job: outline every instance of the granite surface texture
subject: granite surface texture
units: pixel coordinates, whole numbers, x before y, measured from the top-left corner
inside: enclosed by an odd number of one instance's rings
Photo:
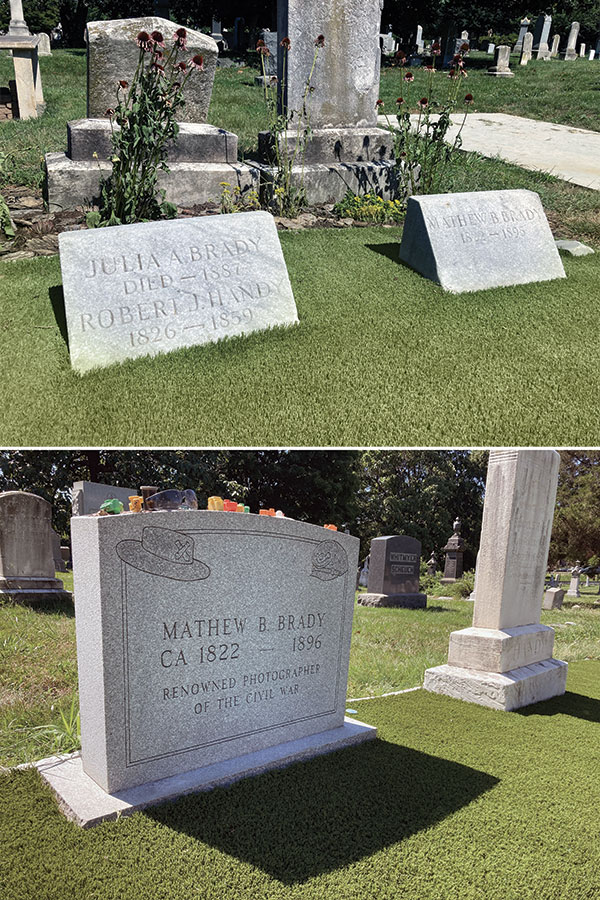
[[[343,726],[347,677],[359,539],[293,520],[234,513],[184,510],[72,518],[72,548],[75,589],[83,770],[105,791],[113,792]]]
[[[400,250],[400,260],[426,277],[440,284],[446,290],[454,293],[564,278],[565,272],[539,197],[536,193],[526,190],[507,190],[434,195],[409,198],[405,225]]]
[[[80,372],[137,357],[151,355],[298,322],[297,311],[274,219],[269,213],[261,211],[145,223],[59,234],[59,246],[72,367]]]

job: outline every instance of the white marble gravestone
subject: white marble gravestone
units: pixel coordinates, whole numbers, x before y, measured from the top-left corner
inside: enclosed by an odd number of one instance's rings
[[[117,499],[122,502],[125,510],[129,510],[129,496],[138,495],[138,488],[121,487],[88,481],[78,481],[73,483],[72,494],[72,515],[75,516],[92,514],[97,512],[104,501],[111,499]]]
[[[297,322],[296,307],[273,216],[265,211],[250,212],[136,224],[60,234],[59,245],[72,368],[80,372],[145,355],[150,355]]]
[[[477,587],[472,627],[450,634],[448,664],[427,670],[423,686],[428,690],[498,709],[511,710],[564,693],[568,665],[552,658],[554,630],[539,623],[556,493],[560,456],[553,450],[490,450],[477,576]]]
[[[488,288],[565,278],[565,272],[539,197],[536,193],[525,190],[505,190],[409,197],[405,224],[399,253],[400,260],[451,292],[471,291]]]
[[[184,510],[73,518],[72,528],[82,745],[81,758],[65,760],[62,769],[39,765],[71,816],[84,825],[147,804],[157,798],[210,786],[374,737],[376,729],[345,719],[346,689],[359,542],[355,537],[289,519],[234,513]]]

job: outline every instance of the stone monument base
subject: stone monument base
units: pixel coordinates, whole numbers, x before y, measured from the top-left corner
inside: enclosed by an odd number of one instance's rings
[[[376,737],[376,728],[346,717],[343,726],[284,743],[228,760],[110,794],[106,792],[83,771],[80,753],[44,759],[35,764],[43,779],[51,786],[57,797],[60,808],[67,817],[82,827],[94,826],[105,820],[113,820],[136,811],[186,794],[205,791],[274,769],[283,768],[291,764],[361,743]]]
[[[382,162],[315,164],[307,164],[303,166],[293,166],[291,173],[291,183],[296,189],[304,184],[307,205],[329,204],[341,201],[348,191],[358,195],[373,193],[386,199],[393,199],[396,195],[396,179],[393,161]],[[262,182],[267,183],[272,180],[275,170],[267,166],[262,166]]]
[[[0,600],[5,599],[23,603],[40,602],[59,599],[72,600],[72,594],[64,589],[63,583],[60,579],[28,576],[21,578],[0,578]]]
[[[365,593],[358,596],[358,604],[373,607],[382,607],[419,609],[426,608],[427,600],[427,595],[422,593],[402,594],[394,594],[390,595],[377,593]]]
[[[500,673],[478,671],[446,664],[426,670],[423,685],[426,690],[496,709],[510,711],[564,694],[566,684],[567,666],[565,662],[553,658]]]
[[[554,630],[546,626],[537,624],[498,630],[478,627],[471,627],[450,633],[448,664],[455,667],[502,673],[548,659],[552,657],[554,638]]]
[[[214,126],[196,123],[179,123],[180,130],[177,139],[169,148],[167,161],[170,171],[158,171],[158,187],[166,191],[166,200],[180,206],[188,207],[207,202],[220,202],[225,182],[243,192],[253,189],[258,192],[260,175],[258,168],[237,162],[237,135]],[[45,196],[51,212],[94,204],[99,200],[101,179],[109,176],[112,170],[110,159],[112,150],[110,120],[89,118],[67,123],[67,153],[48,153],[45,157]]]
[[[506,69],[503,67],[499,67],[493,66],[488,69],[486,74],[491,76],[502,77],[514,77],[514,72],[510,71],[510,69]]]

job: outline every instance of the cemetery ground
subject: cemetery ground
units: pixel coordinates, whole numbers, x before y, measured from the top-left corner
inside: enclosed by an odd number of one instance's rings
[[[542,623],[556,627],[555,657],[570,662],[566,695],[508,714],[420,690],[381,699],[379,694],[420,684],[425,668],[446,661],[449,632],[471,624],[472,603],[429,596],[427,610],[355,608],[348,697],[379,697],[349,704],[358,719],[378,727],[378,740],[204,794],[193,795],[84,831],[62,817],[50,791],[32,770],[8,771],[0,775],[3,894],[17,900],[36,897],[143,898],[323,898],[358,897],[515,900],[599,897],[600,853],[597,838],[597,810],[600,799],[597,771],[600,712],[600,609],[596,582],[575,602],[542,614]],[[76,745],[77,683],[73,605],[62,603],[36,608],[6,604],[0,607],[2,739],[0,762],[7,767]],[[72,589],[71,574],[59,573],[67,589]]]
[[[0,263],[0,285],[11,300],[3,305],[0,338],[3,361],[3,402],[0,424],[5,444],[26,445],[261,445],[590,444],[597,427],[588,413],[589,397],[598,394],[598,371],[586,337],[600,326],[600,312],[596,300],[600,255],[563,259],[568,279],[452,296],[397,262],[401,226],[301,227],[344,224],[328,213],[281,224],[280,237],[298,309],[299,326],[143,359],[80,376],[71,371],[67,347],[56,231],[79,220],[67,213],[27,226],[26,219],[42,218],[40,187],[42,153],[66,147],[66,121],[85,116],[85,57],[83,51],[58,51],[40,61],[48,110],[38,121],[7,123],[0,130],[1,189],[20,206],[17,249],[30,245],[46,257]],[[500,111],[600,130],[597,101],[598,62],[583,60],[514,66],[515,79],[489,79],[475,57],[464,87],[476,97],[475,111]],[[538,191],[556,237],[580,239],[600,249],[600,195],[596,192],[473,153],[447,175],[445,191],[523,188]],[[239,134],[241,153],[251,155],[266,123],[261,90],[254,86],[254,69],[218,69],[209,120]],[[403,70],[383,69],[380,93],[393,112]],[[7,80],[11,60],[0,59],[0,81]],[[426,73],[416,70],[415,97]]]

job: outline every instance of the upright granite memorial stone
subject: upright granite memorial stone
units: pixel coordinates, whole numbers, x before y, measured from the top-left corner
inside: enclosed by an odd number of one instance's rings
[[[513,53],[520,53],[523,48],[523,43],[525,36],[528,32],[529,25],[531,24],[529,19],[526,17],[521,20],[520,25],[520,29],[516,44],[513,49]]]
[[[88,515],[98,512],[103,502],[109,499],[117,499],[122,502],[125,510],[129,510],[129,497],[138,493],[137,488],[119,487],[112,485],[87,481],[75,481],[72,488],[72,516]]]
[[[565,53],[565,60],[573,60],[577,58],[576,46],[580,28],[580,23],[575,21],[571,25],[571,26],[567,42],[567,47]]]
[[[539,15],[534,27],[533,38],[533,50],[537,52],[542,44],[548,44],[550,29],[553,16],[543,13]]]
[[[279,137],[288,154],[293,154],[296,146],[298,114],[305,104],[306,83],[313,66],[316,42],[318,51],[306,104],[310,123],[310,138],[304,157],[304,165],[298,164],[292,170],[292,182],[297,186],[303,184],[308,204],[339,201],[349,189],[359,194],[368,191],[391,198],[395,189],[393,150],[393,134],[377,127],[377,106],[381,58],[379,35],[381,12],[380,0],[346,0],[342,3],[331,0],[282,0],[278,4],[278,34],[289,37],[290,49],[286,52],[279,46],[279,102],[281,108],[294,115],[289,131]],[[268,133],[259,135],[259,147],[264,161],[272,161],[273,154]],[[284,61],[288,64],[285,78],[281,78]]]
[[[32,602],[56,599],[71,599],[71,593],[64,590],[62,581],[56,578],[52,544],[51,505],[45,499],[27,492],[12,491],[0,493],[0,597],[19,602]]]
[[[569,587],[566,596],[569,597],[579,598],[581,596],[580,591],[580,584],[581,566],[580,561],[577,561],[575,566],[571,571],[571,575]]]
[[[526,65],[531,60],[532,56],[533,35],[529,32],[527,32],[524,37],[522,45],[521,55],[520,60],[520,65]]]
[[[558,609],[562,608],[562,605],[565,594],[564,590],[557,587],[549,587],[545,592],[542,608],[546,610]]]
[[[502,77],[514,77],[514,73],[510,69],[509,63],[510,61],[510,47],[507,45],[500,45],[495,48],[495,56],[494,65],[487,70],[487,74],[491,76]]]
[[[443,584],[453,583],[461,579],[463,574],[463,559],[465,543],[463,538],[460,536],[461,526],[461,522],[458,517],[453,524],[453,533],[442,550],[446,553],[444,572],[441,582]]]
[[[540,624],[541,604],[552,524],[560,458],[554,450],[490,450],[481,538],[473,627],[451,633],[448,664],[427,670],[423,686],[428,690],[498,709],[511,710],[564,693],[568,665],[552,658],[554,630]]]
[[[294,325],[298,320],[293,294],[273,217],[264,210],[130,225],[60,234],[59,244],[71,362],[79,373],[128,359],[216,341],[226,336],[241,335],[279,325]]]
[[[291,519],[195,510],[161,511],[103,517],[74,517],[72,523],[82,751],[58,764],[37,764],[58,795],[63,809],[80,824],[92,824],[181,793],[204,789],[375,737],[375,729],[345,718],[346,689],[359,543],[357,538]]]
[[[567,277],[538,194],[525,190],[502,191],[471,192],[410,197],[399,254],[401,261],[451,292],[469,291]]]
[[[434,552],[432,551],[431,555],[427,563],[427,574],[431,576],[435,576],[437,569],[437,560]]]
[[[46,153],[46,188],[50,211],[76,208],[99,199],[101,179],[109,176],[112,170],[112,124],[106,113],[108,108],[114,108],[116,87],[121,79],[132,80],[140,56],[136,38],[140,31],[161,32],[169,52],[179,25],[155,16],[144,18],[91,22],[87,26],[88,62],[88,118],[67,122],[67,153]],[[185,107],[178,112],[180,131],[168,149],[168,171],[159,171],[158,187],[165,190],[167,201],[186,207],[209,201],[221,201],[224,181],[245,191],[259,186],[259,169],[237,162],[237,135],[206,123],[216,68],[217,46],[210,36],[187,29],[185,62],[195,55],[203,56],[203,71],[194,70],[184,86]]]
[[[386,607],[426,608],[427,596],[419,591],[421,544],[418,540],[405,536],[386,536],[373,539],[371,543],[367,593],[359,595],[358,600],[359,604],[367,606]]]
[[[259,37],[264,43],[268,53],[262,55],[262,59],[260,68],[264,67],[264,75],[255,76],[255,84],[262,84],[265,78],[271,79],[273,77],[277,77],[278,69],[278,32],[272,32],[268,29],[264,29],[260,33]]]

